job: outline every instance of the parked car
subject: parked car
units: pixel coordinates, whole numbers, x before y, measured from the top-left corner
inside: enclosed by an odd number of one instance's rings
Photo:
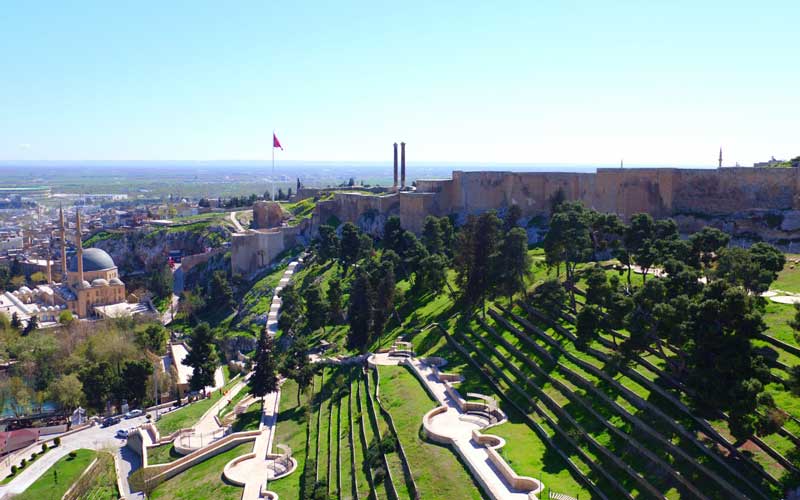
[[[129,419],[141,416],[143,414],[142,410],[138,409],[134,409],[126,413],[125,416],[126,419]]]
[[[120,422],[121,421],[120,417],[116,416],[118,417],[109,417],[105,418],[102,422],[102,427],[108,427],[116,424]]]
[[[125,429],[119,429],[116,433],[116,437],[120,438],[125,439],[128,437],[129,433],[129,431]]]

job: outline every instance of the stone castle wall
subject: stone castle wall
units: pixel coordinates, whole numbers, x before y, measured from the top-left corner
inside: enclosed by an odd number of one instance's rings
[[[787,231],[800,230],[800,211],[800,169],[739,168],[701,169],[650,168],[646,169],[598,169],[597,173],[502,172],[498,171],[468,172],[454,171],[451,179],[416,180],[416,192],[402,192],[381,196],[352,193],[335,193],[334,198],[317,204],[312,218],[295,227],[276,228],[272,231],[256,231],[234,236],[232,254],[234,272],[250,273],[266,265],[282,251],[295,244],[310,241],[321,225],[333,220],[356,223],[369,232],[378,235],[386,218],[397,214],[405,227],[415,232],[421,232],[426,215],[444,216],[473,214],[517,204],[526,217],[548,215],[552,198],[561,190],[567,200],[576,200],[597,211],[615,213],[626,219],[636,213],[646,212],[657,218],[670,217],[694,225],[718,216],[717,226],[725,230],[760,234],[769,239],[787,238]],[[780,228],[759,228],[763,221],[751,213],[778,210],[786,217]],[[735,214],[750,213],[743,218]]]

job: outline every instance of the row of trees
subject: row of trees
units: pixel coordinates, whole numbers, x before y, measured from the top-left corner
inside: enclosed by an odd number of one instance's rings
[[[588,344],[600,330],[626,329],[631,335],[620,348],[625,355],[654,348],[664,358],[672,375],[685,382],[695,396],[696,405],[709,411],[728,412],[732,434],[740,438],[776,430],[782,423],[773,401],[764,389],[770,378],[766,363],[755,351],[751,341],[766,329],[762,316],[764,301],[760,296],[777,277],[785,262],[783,254],[768,244],[758,243],[747,249],[728,247],[729,236],[715,229],[705,228],[686,239],[679,238],[676,224],[670,219],[655,221],[647,214],[636,214],[626,225],[615,215],[601,214],[575,203],[561,203],[555,207],[544,243],[546,259],[551,266],[564,267],[566,279],[562,286],[558,280],[543,284],[535,292],[533,300],[556,316],[567,300],[577,312],[577,334],[581,346]],[[597,266],[582,265],[605,255],[616,256],[626,268],[626,283]],[[579,280],[585,280],[585,304],[577,310],[575,296]],[[643,273],[641,285],[634,287],[630,275],[635,266]],[[647,273],[655,268],[660,271],[648,280]]]

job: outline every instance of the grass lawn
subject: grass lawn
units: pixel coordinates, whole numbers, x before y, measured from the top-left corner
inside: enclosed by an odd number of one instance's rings
[[[380,396],[384,405],[391,413],[420,493],[420,498],[482,499],[480,490],[452,450],[446,447],[424,441],[419,437],[423,414],[437,406],[416,378],[403,367],[380,366]]]
[[[238,432],[254,430],[258,430],[262,414],[262,403],[257,400],[249,406],[245,412],[237,416],[237,417],[233,425],[233,431]]]
[[[83,498],[94,500],[118,500],[120,496],[117,486],[116,475],[113,456],[109,453],[100,453],[98,460],[100,460],[100,466],[102,470],[94,479],[91,485]]]
[[[770,287],[771,289],[780,290],[797,293],[800,293],[800,265],[793,264],[792,260],[800,259],[800,255],[796,254],[785,254],[787,261],[783,269],[778,275],[777,279]]]
[[[167,444],[148,448],[147,452],[148,456],[148,465],[169,463],[176,460],[182,456],[175,451],[173,443]]]
[[[252,451],[253,443],[248,441],[228,451],[206,460],[194,466],[166,481],[157,487],[150,496],[151,500],[160,499],[178,499],[189,500],[202,499],[225,500],[240,500],[243,489],[225,482],[222,475],[223,468],[231,460]]]
[[[292,448],[293,456],[299,464],[296,472],[284,478],[270,483],[270,490],[278,493],[280,497],[289,499],[300,498],[300,487],[307,454],[306,446],[307,424],[305,409],[310,399],[310,390],[301,395],[300,405],[297,404],[297,384],[292,380],[288,380],[281,386],[281,396],[274,445],[285,444]]]
[[[201,418],[204,413],[220,399],[222,395],[219,390],[214,390],[208,398],[200,400],[185,406],[179,409],[164,415],[155,424],[162,436],[170,434],[180,429],[192,427]],[[230,381],[224,388],[225,391],[229,390],[237,381]]]
[[[60,500],[66,491],[88,466],[96,456],[96,451],[84,449],[76,450],[76,457],[72,458],[68,455],[60,459],[23,493],[14,498],[21,500]]]

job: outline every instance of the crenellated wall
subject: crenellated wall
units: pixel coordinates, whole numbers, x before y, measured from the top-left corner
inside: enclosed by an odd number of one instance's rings
[[[714,169],[636,168],[630,169],[598,169],[597,173],[522,172],[481,171],[477,172],[453,171],[451,179],[416,180],[416,191],[395,193],[381,196],[352,193],[335,193],[333,199],[319,202],[311,218],[292,228],[284,227],[269,231],[255,231],[233,237],[232,262],[235,272],[248,273],[266,265],[286,248],[299,242],[309,241],[322,225],[334,218],[342,222],[354,222],[378,236],[387,217],[397,214],[405,227],[417,233],[421,231],[426,216],[466,215],[518,205],[525,217],[546,216],[549,212],[551,199],[561,190],[567,200],[579,200],[586,206],[602,212],[615,213],[626,219],[636,213],[646,212],[657,218],[673,216],[683,225],[713,224],[732,233],[763,235],[765,239],[776,240],[800,238],[800,169],[744,168]],[[764,211],[782,212],[780,227],[764,227]]]

